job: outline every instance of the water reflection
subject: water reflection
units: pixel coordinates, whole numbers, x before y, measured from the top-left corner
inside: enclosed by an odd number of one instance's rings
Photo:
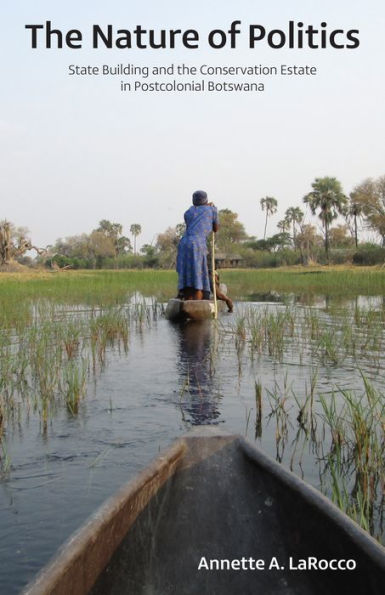
[[[179,373],[181,389],[180,394],[180,404],[184,421],[194,425],[210,424],[217,423],[220,416],[219,405],[214,384],[213,367],[214,334],[216,332],[211,321],[204,321],[200,322],[188,322],[175,327],[179,342],[177,354],[178,358],[177,368]]]

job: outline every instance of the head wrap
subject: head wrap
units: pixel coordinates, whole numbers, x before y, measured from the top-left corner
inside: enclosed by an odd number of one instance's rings
[[[208,201],[207,193],[205,191],[199,190],[193,193],[193,204],[194,206],[198,206],[206,204]]]

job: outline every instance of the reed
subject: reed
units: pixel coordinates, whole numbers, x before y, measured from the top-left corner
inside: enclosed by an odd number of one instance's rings
[[[78,413],[80,400],[85,396],[86,390],[88,363],[85,359],[78,363],[68,362],[63,371],[62,376],[62,391],[68,410],[72,415],[76,415]]]
[[[382,538],[381,520],[384,513],[385,461],[383,454],[385,446],[385,400],[383,394],[375,390],[371,384],[363,376],[364,390],[360,393],[335,388],[331,393],[325,394],[317,389],[318,371],[314,371],[306,388],[305,396],[301,399],[297,396],[285,376],[282,387],[275,383],[273,389],[263,388],[261,382],[255,383],[256,401],[256,423],[257,437],[261,437],[264,424],[267,426],[273,419],[275,424],[276,458],[282,462],[286,456],[291,470],[296,470],[297,465],[303,477],[302,460],[306,448],[310,452],[319,468],[320,488],[337,506],[378,539]],[[265,421],[262,420],[262,403],[266,409]],[[264,402],[263,393],[267,396]]]
[[[348,357],[358,367],[369,365],[378,367],[382,365],[385,351],[385,326],[383,321],[370,310],[365,313],[365,319],[369,323],[355,325],[355,313],[349,311],[323,312],[308,308],[278,305],[279,306],[248,306],[240,309],[231,325],[222,331],[224,337],[232,335],[238,348],[240,342],[248,345],[251,359],[256,355],[265,354],[277,361],[282,361],[285,356],[295,357],[299,365],[311,361],[316,368],[319,364],[336,367],[343,364]]]
[[[293,427],[290,417],[290,409],[293,407],[289,396],[288,377],[285,375],[283,388],[281,390],[276,382],[273,390],[266,389],[266,392],[270,407],[270,411],[268,415],[268,420],[275,419],[276,459],[280,462],[282,462],[288,439],[289,433],[289,428]]]
[[[16,403],[27,411],[30,406],[40,416],[44,432],[50,417],[56,414],[58,405],[62,402],[72,414],[76,415],[81,399],[85,396],[89,369],[96,375],[100,367],[105,365],[107,352],[115,350],[125,355],[128,353],[131,326],[135,324],[136,328],[155,324],[162,311],[158,303],[153,300],[148,303],[138,299],[134,304],[95,306],[90,307],[71,305],[62,305],[43,298],[30,305],[30,314],[23,325],[20,320],[17,326],[5,328],[0,333],[0,363],[1,427],[13,416],[16,409]]]
[[[324,459],[323,475],[329,476],[329,480],[323,483],[324,491],[348,514],[364,528],[374,534],[376,525],[374,518],[378,516],[383,505],[382,496],[385,483],[385,464],[383,453],[385,442],[385,407],[383,395],[376,392],[369,382],[364,378],[365,390],[360,396],[350,391],[342,390],[328,398],[320,396],[324,419],[330,438],[330,447]]]
[[[0,395],[0,438],[1,440],[4,431],[5,421],[5,414],[4,399],[5,398]]]
[[[255,391],[256,409],[255,438],[261,438],[263,429],[262,426],[262,383],[259,381],[255,381]]]
[[[0,478],[4,477],[9,472],[11,464],[8,454],[6,442],[4,437],[0,435]]]

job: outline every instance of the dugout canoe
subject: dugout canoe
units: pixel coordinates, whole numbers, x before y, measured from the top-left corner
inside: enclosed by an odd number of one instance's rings
[[[385,581],[385,549],[318,492],[241,438],[206,427],[197,430],[177,441],[171,448],[103,505],[80,530],[69,539],[57,556],[23,592],[29,595],[95,595],[154,594],[158,595],[275,594],[383,594]],[[316,565],[335,564],[334,560],[349,561],[350,570],[317,569],[299,570],[298,565],[303,560]],[[208,565],[223,570],[207,570]]]
[[[201,321],[207,319],[214,318],[215,309],[213,300],[183,300],[176,298],[169,299],[166,309],[165,316],[168,320],[178,322],[185,320]],[[217,302],[218,312],[224,311],[225,307],[225,303],[218,300]]]
[[[215,314],[215,308],[213,299],[207,300],[182,300],[178,298],[173,298],[169,300],[166,308],[165,317],[171,321],[179,322],[187,320],[198,321],[214,318]],[[225,311],[226,307],[225,302],[217,299],[217,307],[218,313]],[[227,288],[226,284],[222,283],[220,285],[220,291],[227,296]]]

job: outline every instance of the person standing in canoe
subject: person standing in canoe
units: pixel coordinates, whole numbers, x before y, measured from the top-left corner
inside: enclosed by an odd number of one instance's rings
[[[200,190],[193,193],[193,205],[185,212],[184,217],[186,225],[186,231],[179,244],[178,249],[176,268],[178,273],[178,291],[179,295],[188,300],[200,300],[210,293],[210,282],[207,259],[207,245],[206,240],[208,235],[212,232],[217,232],[219,226],[217,209],[212,203],[208,203],[207,193]]]

